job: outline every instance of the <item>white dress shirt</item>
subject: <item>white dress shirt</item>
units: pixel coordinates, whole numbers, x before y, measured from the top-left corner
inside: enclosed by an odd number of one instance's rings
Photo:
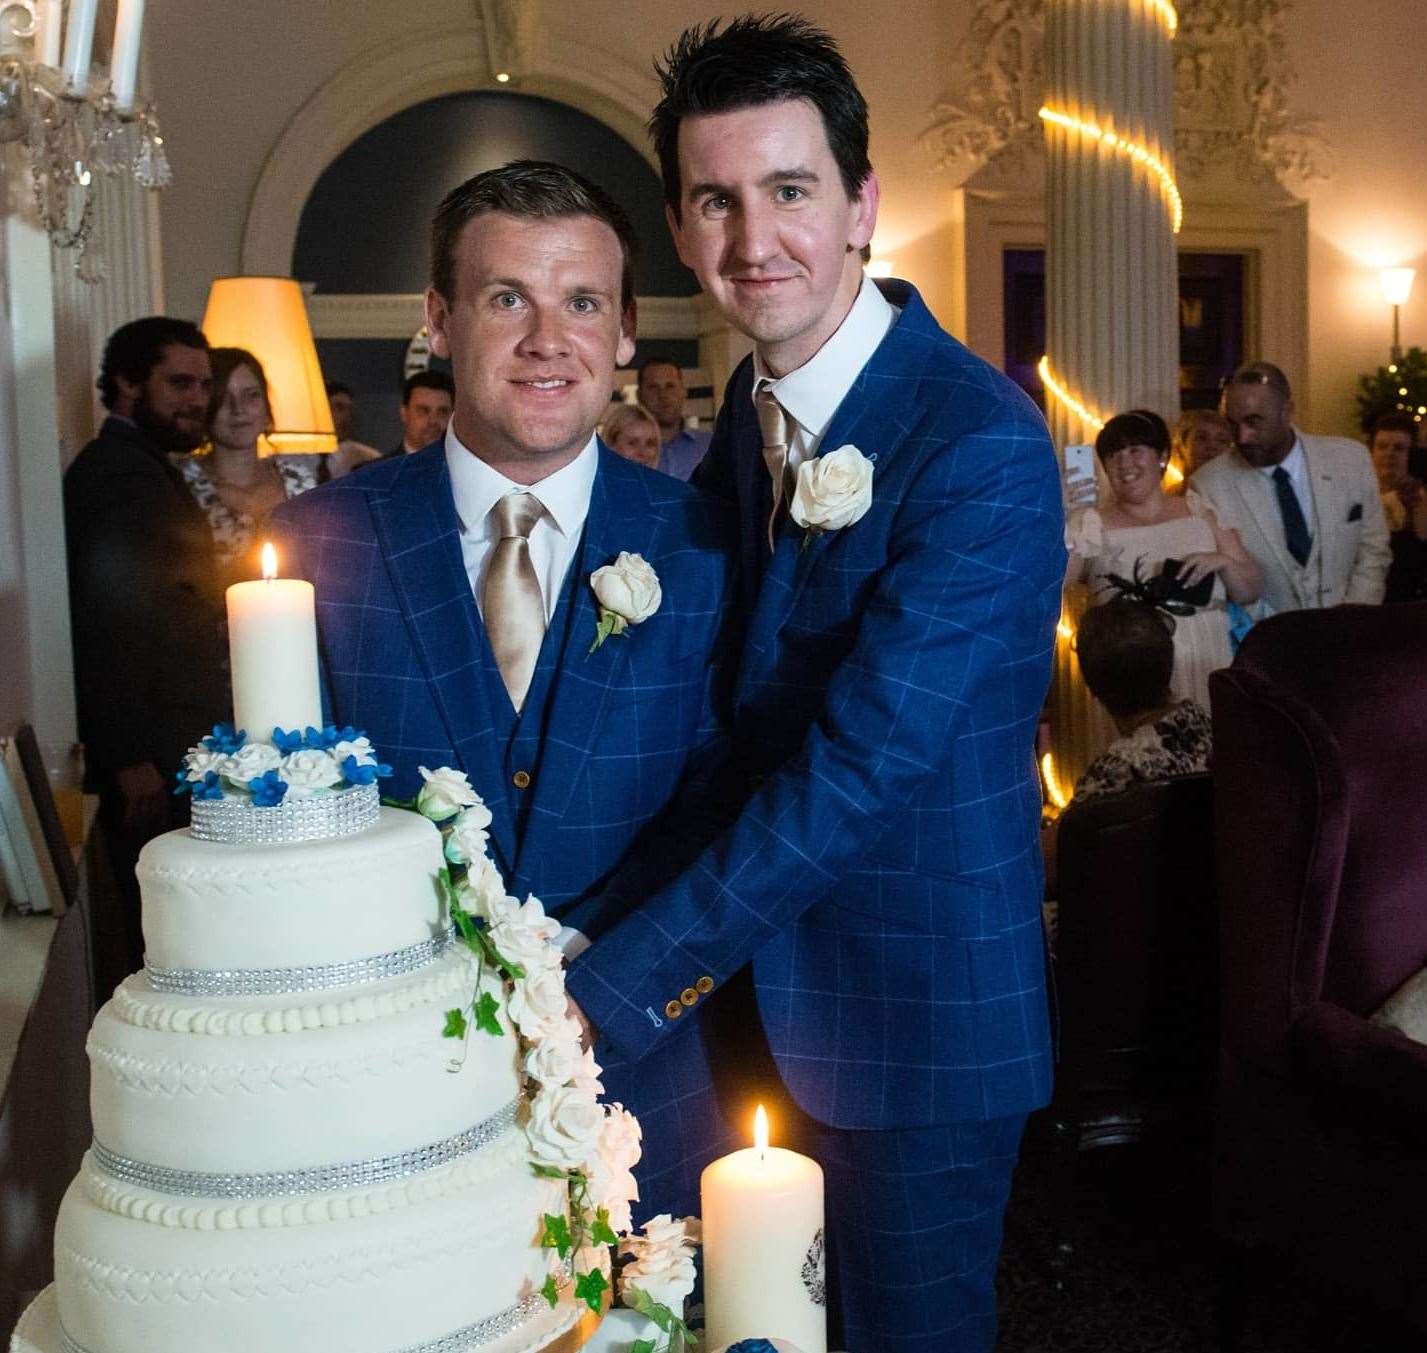
[[[818,455],[823,435],[850,388],[901,313],[885,299],[873,281],[865,276],[855,301],[839,328],[806,363],[781,377],[774,378],[755,349],[753,392],[757,393],[765,380],[772,380],[768,387],[794,423],[788,449],[788,465],[794,472],[801,463]]]
[[[501,474],[464,446],[455,433],[454,419],[446,431],[445,451],[460,530],[463,560],[478,608],[483,608],[483,583],[497,540],[490,513],[498,500],[510,493],[532,493],[545,509],[531,530],[529,552],[545,605],[547,625],[552,619],[569,570],[576,556],[589,507],[598,465],[597,441],[594,435],[572,462],[534,485],[521,485]]]
[[[1295,432],[1294,444],[1287,456],[1277,465],[1255,467],[1273,484],[1275,471],[1281,467],[1288,473],[1292,487],[1311,535],[1316,539],[1318,526],[1307,459],[1300,436]]]

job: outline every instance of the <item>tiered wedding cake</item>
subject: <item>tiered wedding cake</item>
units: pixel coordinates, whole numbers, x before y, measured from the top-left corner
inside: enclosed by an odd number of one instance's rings
[[[620,1179],[627,1183],[632,1120],[594,1104],[595,1084],[563,1017],[532,984],[560,968],[543,954],[555,926],[490,886],[494,871],[418,812],[380,807],[367,743],[349,784],[328,783],[270,801],[283,773],[257,770],[249,800],[232,792],[234,763],[190,758],[194,827],[152,841],[139,862],[147,962],[100,1011],[89,1039],[94,1143],[61,1208],[55,1242],[56,1280],[21,1322],[14,1347],[22,1353],[457,1353],[545,1349],[599,1301],[573,1299],[580,1255],[556,1244],[569,1209],[570,1169],[592,1199],[601,1170],[617,1215]],[[514,988],[455,933],[453,909],[469,930],[484,888],[484,937],[504,933],[526,952]],[[484,845],[480,804],[458,775],[455,783],[466,848]],[[448,858],[472,868],[467,892],[451,890]],[[618,1145],[611,1169],[600,1166],[599,1136],[612,1130]],[[301,790],[299,761],[318,739],[283,756]]]

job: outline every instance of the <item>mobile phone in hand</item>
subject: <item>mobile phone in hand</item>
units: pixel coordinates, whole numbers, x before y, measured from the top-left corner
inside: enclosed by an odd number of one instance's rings
[[[1096,482],[1094,448],[1088,444],[1074,444],[1064,447],[1064,459],[1068,499],[1070,507],[1081,507],[1093,505],[1098,499],[1098,486]]]

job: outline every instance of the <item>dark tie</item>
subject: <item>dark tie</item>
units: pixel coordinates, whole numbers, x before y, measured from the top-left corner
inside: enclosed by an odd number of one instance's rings
[[[1274,468],[1272,476],[1285,533],[1285,538],[1288,551],[1300,566],[1305,565],[1311,552],[1312,538],[1290,476],[1283,466]]]

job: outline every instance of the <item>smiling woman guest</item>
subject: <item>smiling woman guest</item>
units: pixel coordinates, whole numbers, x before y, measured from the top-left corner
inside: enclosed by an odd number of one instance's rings
[[[195,453],[172,457],[188,487],[209,522],[219,566],[240,580],[258,576],[258,551],[260,531],[273,508],[318,484],[317,456],[260,455],[259,443],[272,421],[266,377],[258,358],[243,348],[218,348],[211,351],[213,382],[207,417],[208,444]]]
[[[1191,699],[1208,708],[1208,675],[1231,662],[1229,601],[1245,606],[1259,600],[1261,573],[1234,530],[1220,526],[1212,510],[1191,490],[1182,497],[1168,496],[1162,483],[1170,455],[1170,436],[1165,421],[1151,411],[1139,410],[1112,417],[1097,437],[1096,450],[1111,489],[1109,502],[1071,514],[1065,540],[1071,553],[1066,582],[1087,582],[1096,600],[1104,600],[1120,586],[1142,582],[1152,597],[1175,608],[1174,666],[1170,689],[1175,699]]]
[[[606,445],[625,458],[650,468],[658,468],[661,450],[661,434],[659,424],[650,412],[639,404],[619,404],[612,408],[600,430],[600,434]]]

